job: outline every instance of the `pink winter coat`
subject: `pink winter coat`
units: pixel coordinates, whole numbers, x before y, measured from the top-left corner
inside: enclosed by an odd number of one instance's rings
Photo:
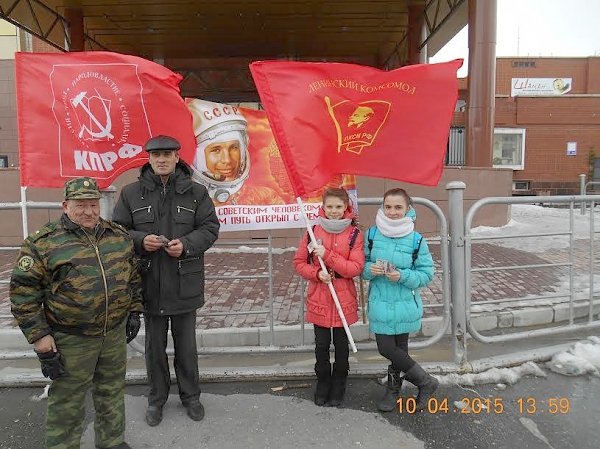
[[[364,265],[364,239],[362,233],[357,230],[358,234],[352,248],[349,248],[350,239],[355,227],[351,225],[339,234],[328,233],[320,225],[313,227],[316,239],[321,239],[326,250],[323,260],[328,270],[337,272],[333,282],[340,304],[348,324],[355,323],[358,319],[358,313],[357,294],[353,278],[361,273]],[[306,305],[306,321],[324,327],[343,327],[328,286],[318,279],[318,273],[321,269],[316,256],[312,258],[312,262],[308,262],[308,236],[306,232],[299,245],[293,260],[295,269],[301,276],[309,281],[308,294]],[[344,214],[344,218],[350,218],[354,215],[349,207]],[[324,216],[323,208],[319,215]]]

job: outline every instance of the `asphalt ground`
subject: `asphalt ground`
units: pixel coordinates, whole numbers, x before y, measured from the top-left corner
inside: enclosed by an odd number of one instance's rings
[[[345,400],[341,408],[317,407],[312,403],[313,381],[294,381],[210,383],[203,384],[202,401],[206,408],[206,418],[200,423],[190,421],[180,404],[174,385],[164,412],[163,422],[156,428],[147,427],[143,419],[146,405],[145,386],[128,386],[126,392],[127,440],[133,449],[258,448],[452,448],[468,448],[589,449],[598,447],[598,417],[600,413],[600,377],[566,377],[546,371],[546,377],[526,377],[502,390],[495,385],[482,385],[466,389],[458,386],[441,386],[427,410],[416,414],[396,411],[383,414],[376,411],[374,401],[384,388],[373,379],[350,378]],[[45,401],[31,399],[43,392],[41,388],[0,388],[0,449],[39,449],[44,447]],[[93,413],[89,400],[82,449],[93,449]],[[416,390],[405,382],[404,395],[414,394]],[[471,405],[466,409],[458,408],[454,403]],[[271,389],[284,386],[283,390],[275,392]]]

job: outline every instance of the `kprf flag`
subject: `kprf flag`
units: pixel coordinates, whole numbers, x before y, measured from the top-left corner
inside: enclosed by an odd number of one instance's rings
[[[456,71],[462,64],[462,59],[445,63],[408,66],[390,71],[383,71],[370,67],[338,63],[317,63],[278,61],[262,61],[251,63],[250,68],[295,192],[297,196],[302,196],[324,185],[334,174],[343,173],[388,178],[425,185],[437,185],[441,176],[451,120],[458,94]]]
[[[37,187],[62,187],[67,179],[80,176],[91,176],[97,179],[100,187],[107,187],[120,173],[147,162],[147,154],[143,150],[144,143],[153,136],[165,134],[175,137],[182,144],[181,157],[190,162],[195,148],[191,116],[179,91],[181,76],[158,64],[138,57],[108,52],[75,52],[71,53],[16,53],[16,75],[21,185]]]

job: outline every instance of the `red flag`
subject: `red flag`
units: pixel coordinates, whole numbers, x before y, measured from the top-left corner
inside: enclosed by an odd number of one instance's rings
[[[72,177],[89,176],[96,178],[101,188],[107,187],[120,173],[147,162],[147,154],[141,148],[150,137],[160,134],[168,134],[178,139],[182,146],[181,158],[191,162],[195,146],[191,115],[179,93],[178,86],[181,76],[158,64],[138,57],[108,52],[76,52],[72,53],[16,53],[16,75],[21,185],[39,187],[62,187],[65,181]]]
[[[334,174],[343,173],[388,178],[425,185],[437,185],[441,176],[451,120],[458,94],[456,71],[462,64],[462,59],[445,63],[408,66],[390,71],[383,71],[370,67],[338,63],[315,63],[280,61],[262,61],[251,63],[250,68],[297,197],[302,196],[323,186]]]

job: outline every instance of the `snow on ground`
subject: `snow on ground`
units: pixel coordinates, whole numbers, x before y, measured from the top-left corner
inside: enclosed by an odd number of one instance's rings
[[[557,208],[523,204],[513,204],[511,208],[511,219],[505,226],[497,227],[480,226],[471,229],[471,237],[499,238],[504,240],[494,240],[493,243],[504,247],[518,249],[525,251],[537,253],[553,249],[563,249],[569,247],[569,235],[504,239],[503,238],[510,235],[537,234],[564,232],[569,232],[570,224],[570,208]],[[590,233],[590,210],[586,211],[586,215],[581,215],[579,209],[573,209],[574,239],[589,239]],[[594,211],[594,232],[600,232],[600,207],[596,207]]]
[[[211,253],[249,253],[264,254],[268,253],[268,246],[255,246],[257,247],[243,246],[244,245],[236,247],[212,247],[206,252]],[[289,247],[285,248],[272,248],[272,254],[282,254],[288,252],[295,252],[297,248],[295,247]],[[264,243],[267,245],[269,243]]]
[[[551,361],[547,363],[547,367],[551,370],[560,374],[572,376],[581,375],[588,373],[595,376],[600,376],[600,337],[594,336],[590,336],[588,339],[575,343],[575,345],[566,351],[554,355]]]
[[[596,376],[600,376],[600,336],[590,336],[585,340],[579,341],[566,351],[555,354],[545,365],[550,370],[560,374],[571,376],[590,374]],[[545,371],[536,363],[530,361],[518,366],[509,368],[495,368],[479,373],[436,375],[441,385],[451,385],[472,386],[484,384],[496,384],[496,389],[501,390],[510,385],[517,383],[523,376],[547,377]]]
[[[456,384],[461,385],[471,386],[483,384],[515,384],[521,377],[531,375],[539,377],[546,377],[545,373],[535,362],[528,362],[513,368],[493,368],[480,373],[472,373],[460,374],[454,373],[440,376],[436,376],[442,385],[452,385]]]

